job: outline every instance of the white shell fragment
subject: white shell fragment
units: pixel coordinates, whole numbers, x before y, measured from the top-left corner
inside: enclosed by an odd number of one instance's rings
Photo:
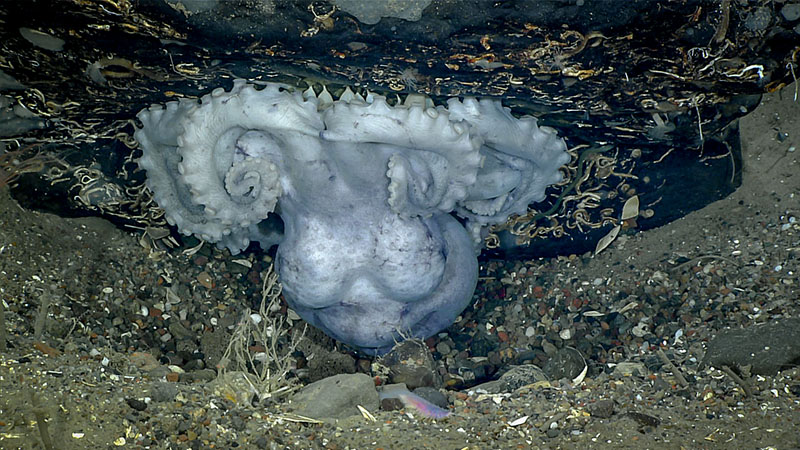
[[[363,417],[371,422],[375,422],[377,420],[374,416],[374,415],[370,413],[367,409],[360,405],[356,405],[358,409],[362,416]]]
[[[599,254],[603,250],[607,247],[615,240],[618,235],[621,229],[621,225],[617,225],[605,236],[598,241],[594,254],[595,255]]]
[[[65,41],[49,34],[29,28],[21,27],[19,30],[20,35],[26,40],[35,46],[44,49],[57,52],[62,51]]]
[[[637,217],[639,214],[639,200],[638,195],[634,195],[627,200],[623,206],[621,217],[622,221]]]
[[[529,416],[526,415],[512,421],[508,422],[508,425],[513,427],[518,426],[524,424],[528,420]]]
[[[584,360],[584,367],[580,374],[577,376],[572,380],[572,385],[575,386],[579,385],[583,382],[588,371],[588,364],[587,366]]]
[[[631,302],[627,304],[617,312],[620,314],[621,314],[630,310],[633,309],[638,306],[638,302]]]

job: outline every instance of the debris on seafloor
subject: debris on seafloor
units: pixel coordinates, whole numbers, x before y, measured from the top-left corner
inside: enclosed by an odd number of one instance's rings
[[[379,393],[380,400],[396,398],[400,400],[405,407],[414,409],[424,416],[430,418],[442,418],[447,417],[450,413],[446,410],[411,392],[407,388],[404,384],[386,385]]]

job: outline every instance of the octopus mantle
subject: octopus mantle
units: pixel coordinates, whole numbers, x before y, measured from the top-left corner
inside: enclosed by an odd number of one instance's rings
[[[430,99],[412,95],[394,106],[378,95],[359,96],[348,89],[335,101],[326,90],[301,92],[284,85],[269,83],[261,90],[238,79],[230,91],[218,88],[198,102],[186,99],[142,110],[138,116],[143,126],[134,133],[144,153],[138,164],[147,171],[147,183],[170,223],[186,234],[194,234],[238,254],[254,240],[265,249],[278,244],[276,265],[288,304],[304,319],[336,339],[371,353],[385,352],[397,341],[409,337],[425,338],[450,325],[469,303],[476,286],[481,233],[487,226],[505,221],[512,214],[526,213],[529,204],[543,199],[546,187],[563,179],[558,168],[569,160],[564,143],[552,130],[538,127],[534,117],[515,118],[496,100],[450,99],[445,106],[434,106]]]

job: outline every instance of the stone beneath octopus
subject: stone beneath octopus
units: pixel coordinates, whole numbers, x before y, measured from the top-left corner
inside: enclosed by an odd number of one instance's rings
[[[470,302],[477,280],[477,256],[485,227],[506,221],[510,214],[524,214],[529,204],[543,199],[546,187],[563,179],[558,168],[569,160],[564,142],[550,129],[538,127],[533,117],[516,118],[496,100],[452,99],[439,107],[421,96],[409,96],[405,102],[392,105],[377,94],[358,95],[347,89],[335,102],[327,92],[301,91],[270,82],[261,90],[239,79],[230,91],[218,88],[198,102],[187,99],[145,109],[137,115],[143,125],[134,134],[144,153],[138,164],[147,171],[147,183],[170,223],[186,234],[193,234],[237,254],[255,240],[265,249],[278,244],[276,265],[288,304],[304,319],[336,339],[373,354],[386,352],[395,342],[411,337],[426,338],[449,326]]]

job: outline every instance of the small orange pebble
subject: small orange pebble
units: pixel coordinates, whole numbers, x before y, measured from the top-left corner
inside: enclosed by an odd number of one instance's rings
[[[500,355],[503,361],[508,361],[517,357],[517,353],[514,348],[510,347],[509,347],[499,351],[499,355]]]
[[[166,375],[166,380],[170,382],[178,382],[180,374],[176,372],[171,372],[167,374]]]
[[[547,305],[542,303],[538,306],[537,311],[540,317],[541,315],[542,317],[546,315],[548,311],[548,307]]]
[[[436,341],[437,341],[436,337],[430,337],[425,340],[425,344],[427,345],[429,349],[434,350],[436,345]]]
[[[200,273],[199,273],[196,278],[199,283],[206,288],[209,289],[213,288],[213,281],[212,277],[206,272],[204,271]]]
[[[503,331],[498,331],[497,334],[498,337],[501,342],[507,342],[509,339],[509,337],[507,333]]]
[[[42,342],[36,342],[32,345],[35,349],[48,356],[52,356],[53,357],[61,355],[60,351]]]
[[[468,394],[467,394],[463,392],[457,392],[455,395],[457,399],[461,400],[465,400],[469,397]]]

